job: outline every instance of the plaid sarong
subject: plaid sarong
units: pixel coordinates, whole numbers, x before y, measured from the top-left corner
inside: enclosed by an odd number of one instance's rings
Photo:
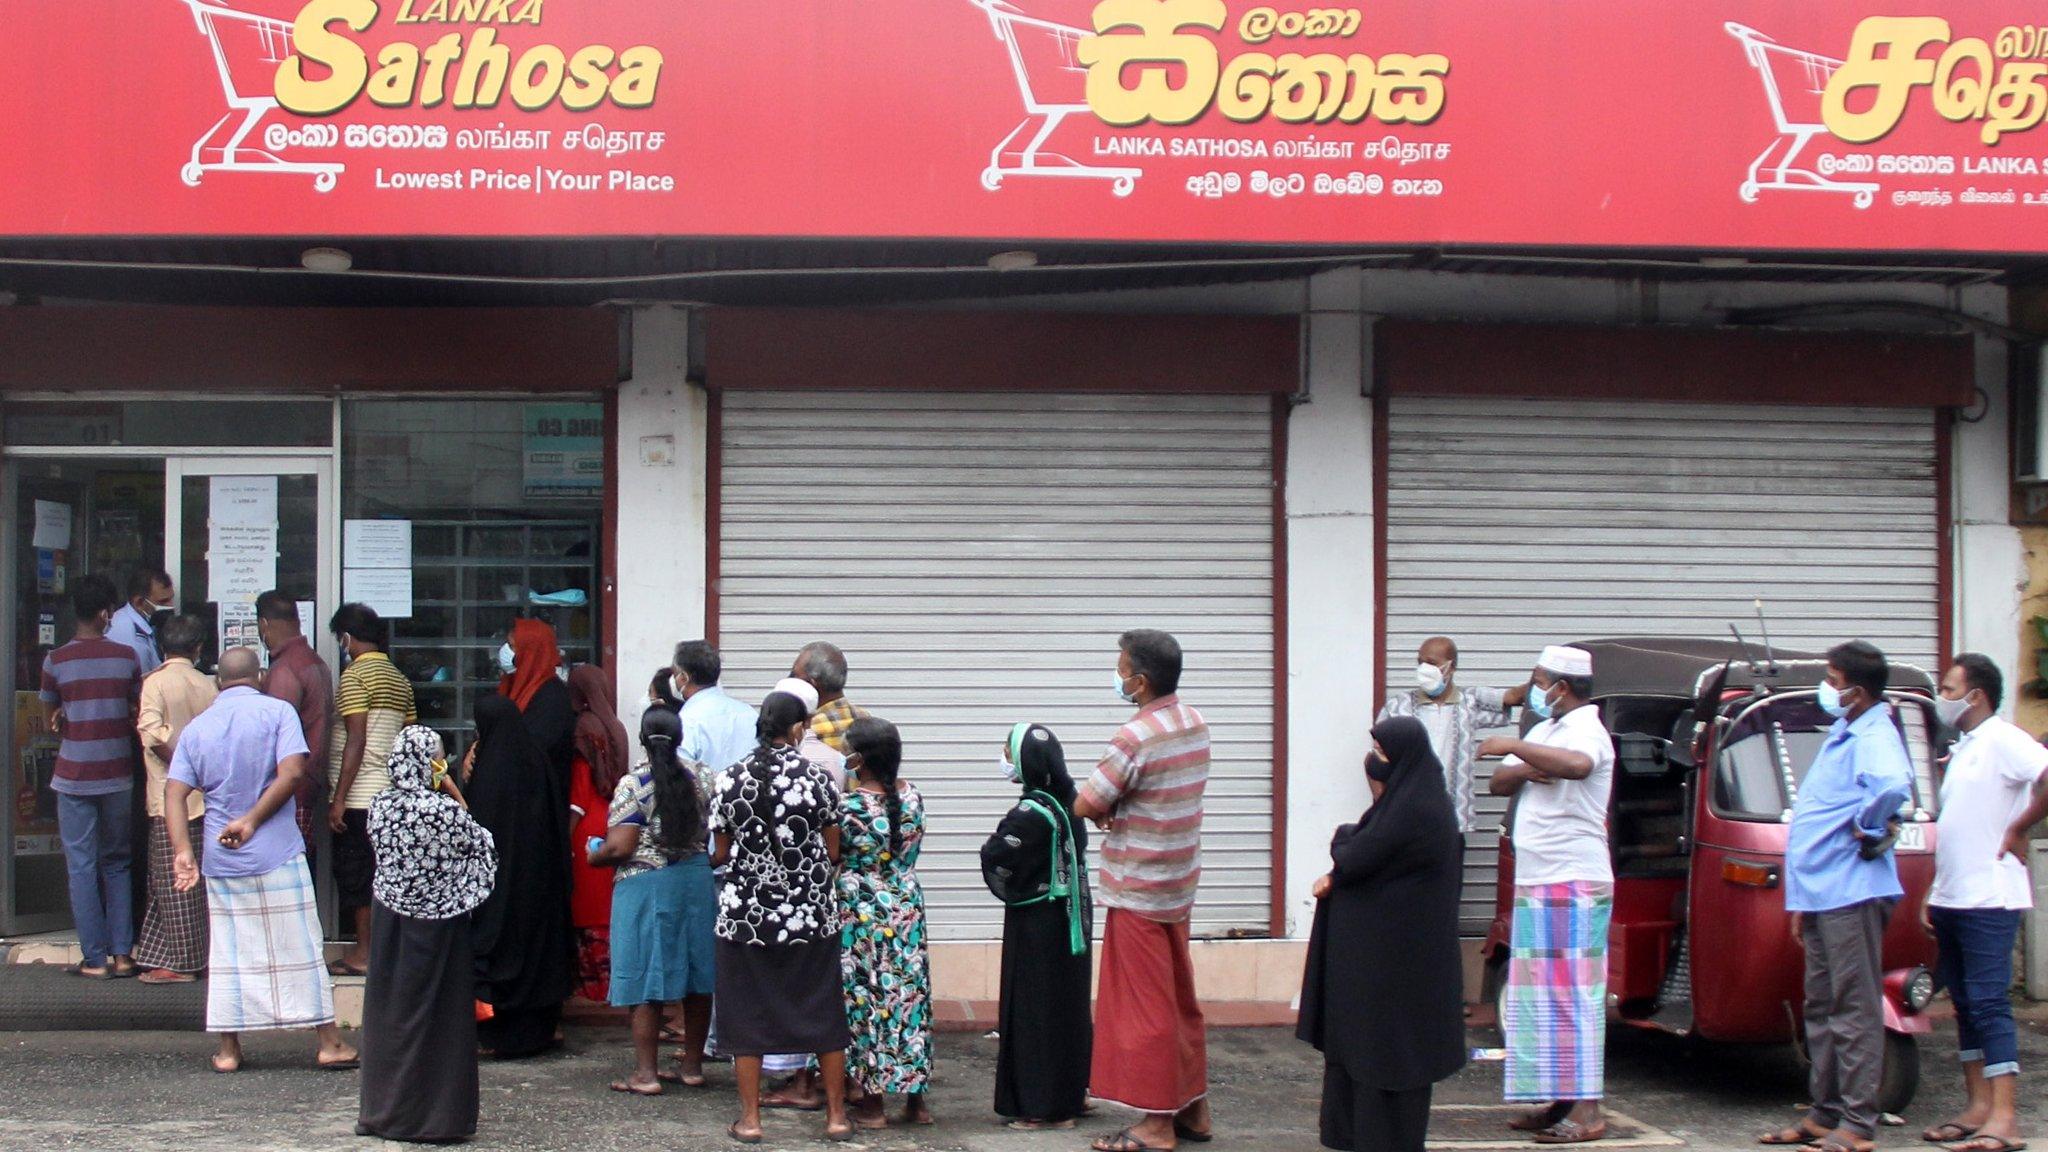
[[[332,990],[324,959],[311,876],[303,856],[297,856],[262,876],[205,878],[211,929],[207,1022],[209,1033],[314,1027],[336,1021]]]
[[[1506,1038],[1505,1099],[1522,1103],[1600,1099],[1604,1094],[1604,1049],[1606,1006],[1606,957],[1613,898],[1612,883],[1572,882],[1515,887],[1510,958],[1501,1024]]]
[[[164,817],[151,817],[148,838],[148,901],[134,956],[135,962],[144,969],[158,968],[194,975],[205,968],[208,950],[208,918],[205,887],[198,887],[189,892],[177,892],[174,882],[174,855]],[[204,818],[190,821],[190,839],[196,860],[204,858]]]

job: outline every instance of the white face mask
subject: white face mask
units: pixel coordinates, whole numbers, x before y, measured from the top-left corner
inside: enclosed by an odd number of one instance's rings
[[[1447,687],[1447,678],[1443,669],[1436,665],[1424,662],[1418,665],[1416,669],[1417,685],[1423,693],[1432,697],[1441,695]]]
[[[998,762],[1005,779],[1013,783],[1021,783],[1021,773],[1017,766],[1011,763],[1005,755],[999,754]]]
[[[1957,727],[1971,707],[1968,691],[1963,697],[1954,699],[1937,696],[1933,701],[1935,712],[1942,723],[1952,728]]]
[[[502,675],[511,675],[515,669],[514,652],[507,641],[502,645],[497,654],[497,664]]]

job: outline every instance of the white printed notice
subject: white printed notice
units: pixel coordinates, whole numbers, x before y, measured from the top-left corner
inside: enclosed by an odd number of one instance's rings
[[[222,605],[252,603],[259,594],[275,586],[276,577],[278,528],[274,522],[260,526],[216,524],[209,524],[208,565],[208,600]]]
[[[412,525],[411,520],[349,519],[344,521],[344,566],[351,568],[412,568]]]
[[[365,604],[383,617],[388,619],[409,618],[413,611],[412,594],[413,574],[410,568],[346,568],[344,572],[343,600]]]
[[[409,618],[413,613],[413,586],[411,520],[350,519],[344,522],[343,600],[365,604],[387,619]]]
[[[34,523],[32,537],[32,548],[52,551],[69,549],[72,527],[72,507],[66,503],[37,499],[33,501]]]
[[[225,527],[257,527],[275,529],[278,521],[278,478],[274,475],[216,476],[210,478],[210,502],[208,516],[210,524]]]

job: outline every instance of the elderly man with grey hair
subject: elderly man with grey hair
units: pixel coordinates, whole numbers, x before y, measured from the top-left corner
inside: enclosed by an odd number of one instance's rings
[[[846,698],[845,694],[848,672],[847,658],[838,647],[826,641],[814,641],[799,651],[789,677],[809,683],[816,691],[817,701],[811,720],[811,729],[819,739],[843,757],[848,751],[845,734],[855,720],[867,717],[869,713]]]
[[[238,1035],[245,1031],[310,1028],[318,1033],[321,1068],[355,1068],[358,1054],[339,1035],[303,839],[294,816],[296,787],[309,770],[308,746],[295,708],[260,692],[262,673],[255,651],[239,646],[222,653],[216,676],[222,692],[210,707],[191,720],[176,743],[165,784],[167,811],[182,812],[192,791],[204,794],[205,853],[199,857],[185,821],[169,821],[176,889],[188,892],[204,884],[210,924],[207,1030],[220,1036],[214,1071],[237,1072],[243,1060]]]

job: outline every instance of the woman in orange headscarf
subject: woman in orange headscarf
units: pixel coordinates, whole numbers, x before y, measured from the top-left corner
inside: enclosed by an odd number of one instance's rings
[[[552,784],[563,811],[567,811],[570,773],[574,756],[575,711],[568,687],[558,675],[562,659],[553,627],[539,620],[526,618],[516,620],[498,657],[502,674],[498,691],[519,709],[532,740],[546,753],[553,772]]]

